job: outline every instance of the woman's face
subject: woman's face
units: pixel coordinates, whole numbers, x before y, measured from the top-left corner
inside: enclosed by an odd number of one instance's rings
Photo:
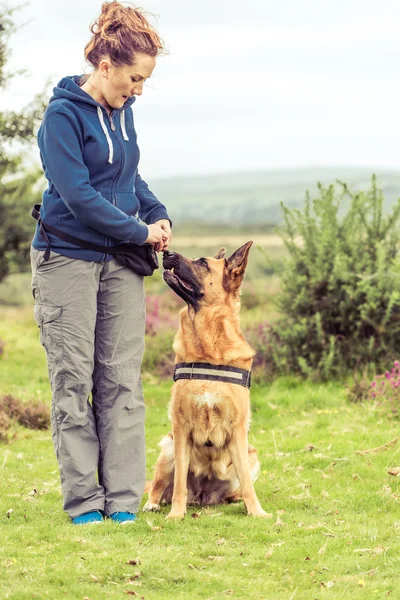
[[[110,61],[106,59],[102,60],[99,66],[102,75],[101,82],[101,88],[102,95],[107,104],[112,108],[121,108],[129,97],[136,95],[141,96],[144,82],[151,76],[156,64],[156,58],[139,52],[135,57],[135,62],[131,65],[126,65],[119,67],[113,66]]]

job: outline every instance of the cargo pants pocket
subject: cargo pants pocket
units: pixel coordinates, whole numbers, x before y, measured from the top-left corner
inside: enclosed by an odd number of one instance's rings
[[[49,305],[37,302],[34,307],[34,316],[40,331],[40,341],[45,349],[48,361],[48,366],[59,363],[63,360],[63,356],[64,352],[63,347],[62,316],[62,306]]]

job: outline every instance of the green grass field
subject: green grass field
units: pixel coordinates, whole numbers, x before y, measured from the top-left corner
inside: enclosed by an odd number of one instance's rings
[[[387,474],[389,469],[400,464],[400,443],[381,452],[361,455],[355,451],[377,447],[398,437],[398,422],[389,420],[378,406],[348,404],[343,384],[318,385],[283,379],[269,385],[252,389],[253,420],[249,439],[258,449],[262,467],[256,487],[262,505],[272,515],[267,521],[247,518],[242,504],[204,509],[190,507],[184,521],[177,523],[166,522],[167,507],[155,515],[141,513],[136,525],[123,527],[107,522],[97,526],[73,527],[63,512],[57,466],[49,433],[16,428],[17,438],[12,444],[0,445],[0,597],[18,600],[47,598],[90,599],[124,598],[129,595],[147,599],[214,599],[225,598],[277,600],[375,599],[400,597],[400,479]],[[10,393],[26,401],[38,399],[50,402],[44,353],[29,308],[0,309],[0,337],[5,343],[5,351],[0,360],[0,394]],[[167,407],[171,385],[169,381],[157,382],[145,383],[147,410],[147,462],[150,479],[157,456],[157,443],[168,430]]]

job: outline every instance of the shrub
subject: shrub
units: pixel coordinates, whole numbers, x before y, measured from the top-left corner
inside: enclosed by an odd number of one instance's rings
[[[390,214],[383,214],[383,193],[378,187],[374,175],[370,190],[353,194],[344,183],[338,182],[340,194],[334,184],[326,188],[319,184],[319,196],[313,199],[307,194],[304,210],[290,210],[282,204],[284,223],[279,230],[289,254],[284,266],[278,303],[278,308],[283,315],[270,329],[270,360],[276,363],[277,370],[325,379],[368,367],[377,369],[400,353],[400,262],[399,258],[400,218],[400,200],[394,205]]]
[[[178,315],[172,315],[167,302],[165,301],[167,294],[148,294],[146,297],[146,326],[145,330],[147,335],[155,335],[166,329],[177,328],[178,322]]]
[[[388,403],[391,409],[393,415],[398,416],[400,409],[400,362],[396,360],[393,363],[393,368],[381,375],[377,375],[371,383],[369,391],[369,398],[376,400],[381,403]]]
[[[172,347],[173,340],[177,329],[166,329],[156,335],[145,335],[145,349],[142,367],[142,372],[148,374],[157,376],[161,378],[165,378],[172,377],[174,366],[174,360],[175,356]]]
[[[253,381],[258,381],[263,382],[277,375],[277,370],[276,363],[271,358],[273,351],[271,345],[272,337],[271,333],[272,329],[270,324],[267,322],[259,322],[251,325],[244,329],[244,334],[246,339],[256,353],[253,360],[252,367],[252,377]]]
[[[0,400],[0,410],[1,422],[3,429],[9,427],[14,421],[27,428],[39,430],[47,430],[50,426],[50,411],[48,406],[41,402],[31,402],[25,403],[17,399],[10,395],[5,395]]]

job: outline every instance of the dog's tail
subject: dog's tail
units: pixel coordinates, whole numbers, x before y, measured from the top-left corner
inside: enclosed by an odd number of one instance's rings
[[[144,489],[144,493],[149,493],[153,482],[152,480],[146,480]]]

